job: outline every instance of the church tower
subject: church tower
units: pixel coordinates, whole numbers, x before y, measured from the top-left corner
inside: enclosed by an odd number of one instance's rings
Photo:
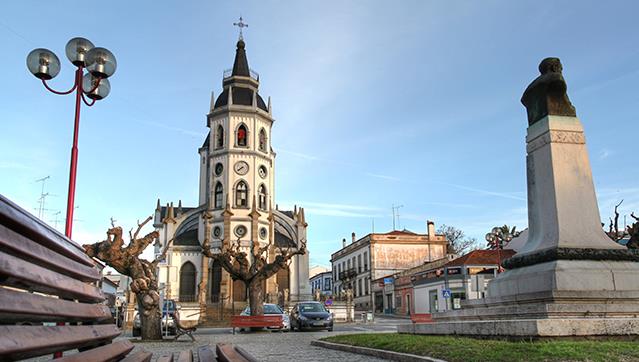
[[[201,245],[208,239],[213,250],[222,248],[224,243],[239,243],[248,250],[256,242],[263,246],[270,244],[269,259],[273,259],[281,249],[296,248],[306,241],[306,222],[303,208],[294,207],[291,211],[278,210],[275,206],[274,176],[276,155],[271,146],[271,132],[274,121],[270,101],[266,103],[259,93],[259,75],[249,68],[245,43],[241,36],[237,43],[233,68],[224,72],[221,93],[216,97],[212,96],[206,124],[209,129],[207,138],[198,150],[200,168],[198,205],[193,207],[182,206],[180,200],[176,209],[171,202],[162,207],[159,199],[155,211],[154,226],[160,234],[160,242],[156,246],[156,254],[164,247],[168,248],[166,259],[159,266],[159,284],[165,288],[167,298],[177,298],[183,308],[200,308],[200,318],[209,319],[220,315],[219,309],[239,308],[248,298],[242,281],[233,281],[230,276],[221,266],[201,253]],[[282,305],[311,298],[308,276],[308,253],[293,257],[289,266],[267,280],[264,288],[266,301]]]
[[[221,246],[221,240],[239,241],[248,247],[251,240],[258,240],[262,243],[267,243],[272,236],[269,219],[269,213],[274,195],[274,168],[275,154],[270,145],[271,129],[274,121],[270,110],[259,93],[259,76],[249,68],[244,41],[241,37],[237,44],[233,68],[225,72],[222,83],[224,89],[213,103],[207,118],[207,125],[210,129],[209,136],[200,151],[201,165],[200,203],[208,205],[212,214],[211,227],[213,246]]]

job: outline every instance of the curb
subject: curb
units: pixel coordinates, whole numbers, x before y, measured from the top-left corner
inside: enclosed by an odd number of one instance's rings
[[[397,352],[364,347],[355,346],[343,344],[315,340],[311,341],[311,345],[331,349],[342,351],[371,356],[394,361],[409,362],[420,362],[424,361],[433,362],[446,362],[445,360],[437,359],[429,357]]]

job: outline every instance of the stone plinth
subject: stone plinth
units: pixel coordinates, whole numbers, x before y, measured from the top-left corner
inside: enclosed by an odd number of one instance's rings
[[[536,121],[528,128],[527,143],[527,166],[529,233],[527,242],[514,257],[503,262],[507,270],[489,283],[486,299],[462,302],[462,310],[433,314],[434,323],[398,326],[399,333],[438,334],[451,334],[512,337],[600,336],[611,335],[639,335],[639,253],[631,251],[609,239],[603,231],[582,126],[576,117],[550,115]]]

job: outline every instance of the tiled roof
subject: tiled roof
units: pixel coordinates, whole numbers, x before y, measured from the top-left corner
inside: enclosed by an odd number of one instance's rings
[[[386,233],[381,234],[383,235],[421,235],[416,233],[415,233],[406,229],[402,230],[394,230],[390,232]]]
[[[494,265],[501,264],[501,260],[502,261],[511,257],[515,254],[515,250],[477,250],[469,252],[469,253],[451,261],[444,266],[446,267],[450,267],[466,265]]]

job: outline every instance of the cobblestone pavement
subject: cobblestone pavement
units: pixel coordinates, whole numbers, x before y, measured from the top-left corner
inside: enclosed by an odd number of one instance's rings
[[[196,350],[200,346],[211,344],[214,349],[215,344],[220,342],[229,343],[242,347],[260,361],[270,362],[293,361],[297,362],[308,361],[321,361],[360,362],[369,361],[373,362],[385,360],[367,356],[317,347],[310,345],[310,341],[331,335],[349,333],[354,332],[331,332],[320,331],[318,332],[290,332],[286,333],[274,332],[240,333],[234,335],[229,332],[219,333],[194,334],[197,341],[192,343],[188,338],[175,342],[151,343],[135,343],[137,349],[142,348],[154,353],[153,362],[160,356],[173,353],[175,358],[180,351],[186,349]]]

